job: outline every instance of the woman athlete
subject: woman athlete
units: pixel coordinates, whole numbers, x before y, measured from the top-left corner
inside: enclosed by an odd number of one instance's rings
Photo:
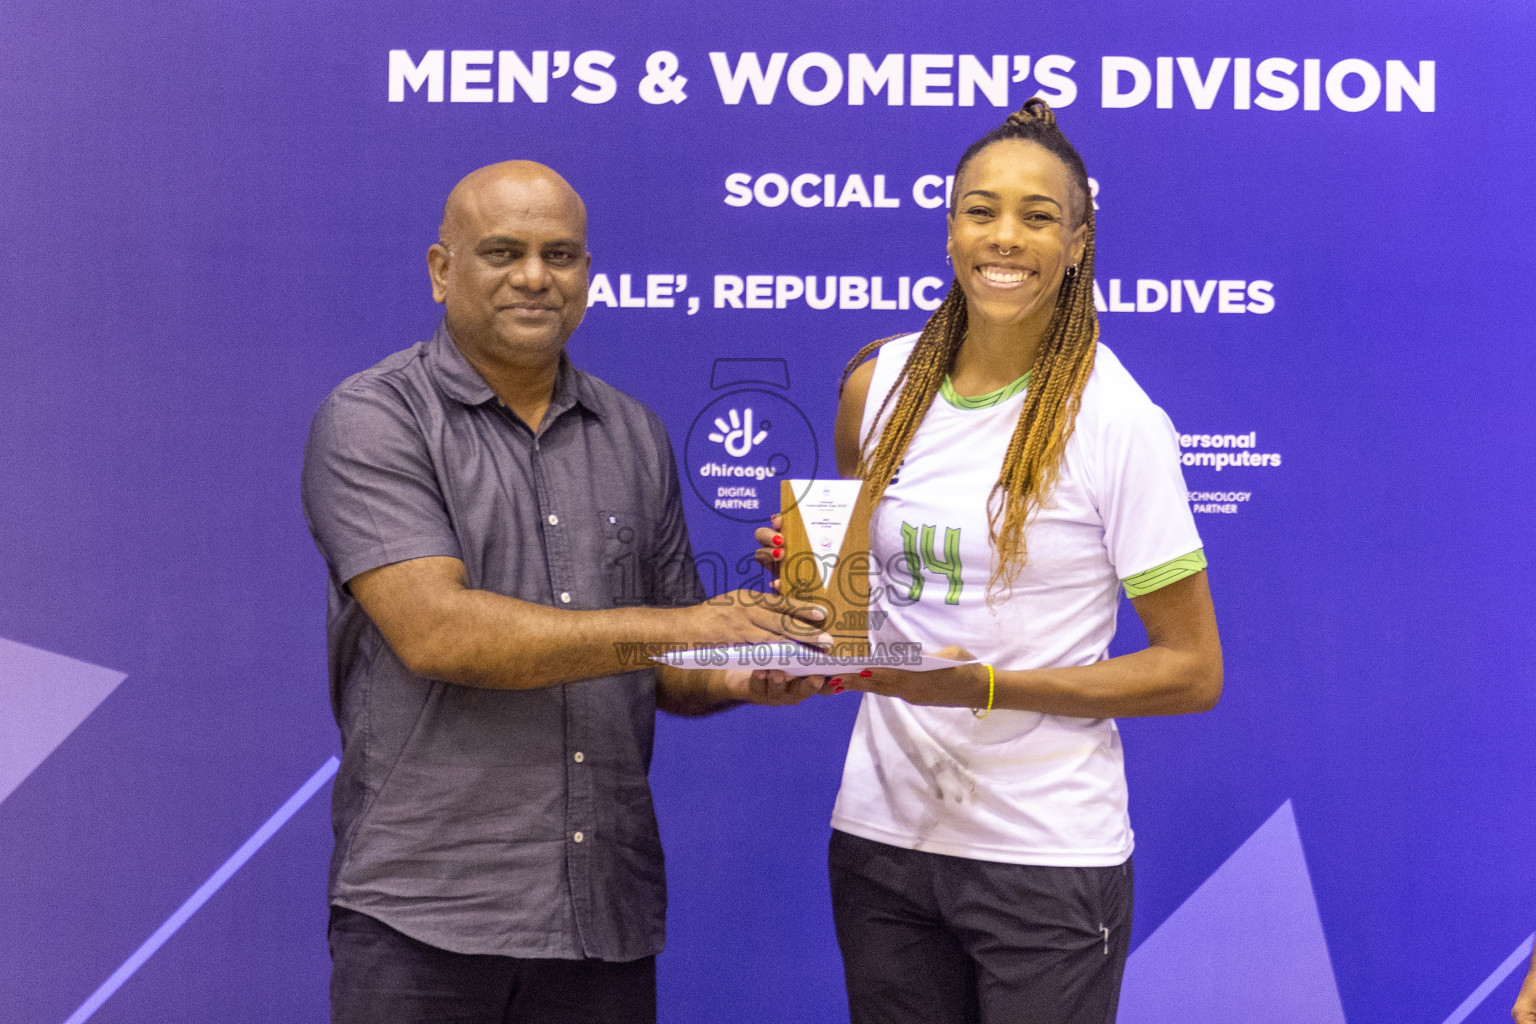
[[[871,641],[919,641],[928,652],[955,647],[979,663],[930,673],[875,668],[832,680],[834,686],[864,691],[835,808],[829,855],[835,924],[844,963],[852,1022],[1031,1022],[1035,1024],[1104,1024],[1114,1021],[1132,917],[1132,839],[1117,716],[1188,714],[1212,708],[1222,689],[1222,658],[1201,545],[1190,513],[1172,424],[1101,344],[1093,299],[1094,217],[1086,168],[1045,102],[1034,99],[965,151],[955,172],[946,244],[956,281],[921,333],[867,346],[849,365],[834,427],[839,473],[864,479],[875,503],[869,531],[873,560],[896,571],[881,578]],[[1147,649],[1107,659],[1122,587],[1147,631]],[[766,528],[757,534],[765,563],[782,559],[782,539]]]

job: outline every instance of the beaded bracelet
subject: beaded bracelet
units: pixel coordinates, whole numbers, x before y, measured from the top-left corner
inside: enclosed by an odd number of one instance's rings
[[[994,667],[990,664],[985,664],[988,674],[988,695],[986,708],[981,710],[971,709],[974,717],[978,719],[984,719],[988,717],[993,706],[995,694],[995,678]]]

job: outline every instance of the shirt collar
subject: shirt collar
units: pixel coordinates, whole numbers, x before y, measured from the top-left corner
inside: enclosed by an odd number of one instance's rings
[[[436,381],[445,394],[465,405],[478,406],[498,399],[493,390],[463,355],[449,333],[445,321],[440,323],[429,345],[428,362]],[[545,415],[546,424],[576,405],[602,418],[600,403],[594,400],[589,381],[571,363],[566,353],[562,351],[551,403]]]

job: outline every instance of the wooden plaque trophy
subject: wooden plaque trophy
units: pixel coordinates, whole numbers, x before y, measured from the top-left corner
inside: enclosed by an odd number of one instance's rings
[[[870,574],[877,571],[870,561],[868,535],[870,510],[867,489],[858,479],[803,480],[781,480],[781,533],[784,538],[784,555],[779,567],[784,595],[816,602],[829,610],[826,631],[834,637],[834,653],[845,656],[861,656],[869,654]]]

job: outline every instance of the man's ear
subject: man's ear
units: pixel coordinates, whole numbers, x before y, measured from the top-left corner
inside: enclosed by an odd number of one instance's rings
[[[433,301],[442,305],[446,301],[447,287],[446,283],[450,254],[448,249],[439,242],[429,247],[427,258]]]

